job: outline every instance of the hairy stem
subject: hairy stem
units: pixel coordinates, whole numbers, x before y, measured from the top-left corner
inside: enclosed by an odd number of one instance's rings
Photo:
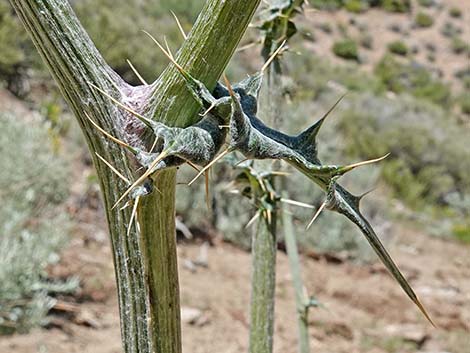
[[[177,343],[181,342],[180,314],[179,291],[174,214],[175,191],[174,187],[175,169],[158,178],[156,186],[161,190],[167,190],[163,193],[155,192],[142,200],[142,206],[139,210],[138,218],[141,229],[143,258],[145,262],[146,278],[149,290],[148,298],[149,302],[149,323],[151,331],[158,334],[151,335],[155,352],[181,352],[181,346]],[[158,211],[156,212],[154,205],[158,205]]]
[[[211,0],[207,1],[190,33],[176,56],[176,60],[186,71],[199,80],[212,90],[227,65],[258,6],[260,0],[241,1],[237,0]],[[184,83],[182,78],[173,65],[169,65],[159,78],[153,84],[153,94],[149,105],[155,118],[172,126],[185,126],[194,124],[200,118],[195,114],[199,107]]]

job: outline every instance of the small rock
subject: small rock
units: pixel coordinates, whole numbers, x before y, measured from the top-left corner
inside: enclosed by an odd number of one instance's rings
[[[198,309],[194,308],[186,307],[182,307],[181,310],[181,319],[183,323],[192,323],[202,316],[202,311]]]
[[[197,270],[196,265],[191,260],[187,259],[183,259],[183,267],[188,270],[192,273],[195,273]]]

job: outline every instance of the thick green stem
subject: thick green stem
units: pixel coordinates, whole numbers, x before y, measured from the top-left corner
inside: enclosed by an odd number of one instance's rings
[[[149,289],[151,329],[156,352],[177,353],[181,351],[180,337],[179,296],[177,274],[177,263],[174,226],[175,222],[174,196],[175,192],[175,174],[171,172],[163,172],[160,176],[162,197],[154,196],[152,201],[145,202],[139,211],[139,222],[141,226],[141,235],[146,251],[146,262],[149,268],[147,272]],[[260,0],[246,2],[234,0],[209,0],[206,4],[176,57],[177,62],[208,87],[214,87],[234,52],[258,5]],[[172,126],[185,126],[193,124],[198,119],[197,112],[199,108],[174,65],[170,64],[156,82],[152,84],[152,93],[145,110],[157,120]]]
[[[150,292],[148,296],[150,313],[149,322],[151,332],[157,333],[152,336],[154,351],[159,352],[176,352],[180,347],[175,347],[175,342],[181,342],[179,291],[176,250],[174,210],[175,196],[174,190],[175,169],[158,178],[155,186],[160,190],[167,190],[163,193],[155,192],[142,200],[142,205],[139,209],[138,218],[141,229],[143,258],[145,262],[147,284]],[[153,205],[160,205],[157,213]]]
[[[277,247],[276,236],[276,215],[274,213],[269,224],[265,218],[261,216],[252,242],[252,280],[250,331],[250,336],[249,349],[250,353],[272,353],[273,341],[274,320],[276,252]]]
[[[308,299],[306,295],[302,279],[300,261],[297,243],[292,222],[292,216],[287,212],[283,212],[283,220],[284,236],[286,247],[292,278],[293,285],[295,292],[296,303],[299,334],[299,353],[310,353],[308,327],[308,311],[309,311],[307,303]]]
[[[96,168],[102,190],[112,244],[118,291],[123,344],[126,353],[181,353],[180,316],[174,221],[175,171],[161,172],[156,183],[161,191],[141,200],[138,210],[138,227],[134,224],[128,234],[128,226],[131,215],[131,207],[123,210],[111,207],[129,185],[115,175],[95,156],[97,152],[131,181],[138,176],[134,158],[102,136],[87,119],[84,111],[105,130],[125,140],[139,141],[141,132],[130,115],[124,112],[88,83],[94,84],[118,99],[133,103],[134,108],[170,125],[188,125],[196,121],[198,108],[176,70],[170,65],[152,86],[131,87],[121,80],[107,65],[80,24],[68,2],[64,0],[9,0],[19,16],[77,119],[84,134]],[[260,1],[218,0],[208,0],[193,29],[181,49],[177,58],[180,63],[208,86],[213,86],[225,68]]]
[[[242,1],[238,0],[208,0],[206,4],[183,45],[176,56],[176,61],[192,75],[202,82],[210,89],[214,87],[233,54],[261,0]],[[153,109],[153,113],[157,120],[176,126],[185,126],[193,124],[199,117],[195,114],[199,107],[195,101],[184,83],[182,78],[173,65],[169,65],[167,68],[153,85],[154,91],[149,107]]]

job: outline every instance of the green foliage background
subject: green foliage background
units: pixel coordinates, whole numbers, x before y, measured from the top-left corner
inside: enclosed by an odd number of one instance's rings
[[[59,208],[68,195],[68,179],[70,175],[69,166],[65,159],[54,154],[46,126],[35,120],[26,121],[17,116],[0,113],[0,189],[0,198],[9,202],[2,202],[0,213],[0,334],[16,331],[24,332],[37,325],[45,323],[45,316],[54,303],[53,294],[73,291],[78,285],[76,278],[65,282],[56,282],[49,279],[46,270],[47,266],[59,260],[58,251],[65,245],[70,222],[63,212],[58,213]]]

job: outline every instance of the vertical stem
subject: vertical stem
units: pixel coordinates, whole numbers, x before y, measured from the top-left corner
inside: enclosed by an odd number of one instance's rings
[[[273,346],[274,327],[275,287],[277,240],[277,224],[278,212],[276,199],[269,199],[272,206],[272,217],[270,225],[264,217],[260,217],[257,229],[254,235],[252,245],[252,284],[250,336],[250,353],[271,353]],[[274,128],[279,128],[280,123],[280,111],[279,107],[282,97],[279,89],[281,84],[279,63],[275,60],[272,67],[268,68],[267,76],[268,76],[266,93],[263,96],[264,100],[260,107],[260,110],[266,121],[270,122]],[[276,183],[275,177],[270,177],[269,182],[275,191]],[[280,167],[280,161],[275,161],[274,168]],[[263,58],[267,61],[269,54]]]
[[[277,216],[278,212],[276,199],[269,197],[272,208],[272,212],[271,223],[268,224],[266,217],[260,216],[257,229],[253,237],[252,246],[252,283],[250,335],[250,353],[271,353],[273,345],[274,327],[275,288],[276,266],[277,238]],[[272,90],[271,80],[268,84],[268,91],[265,102],[260,108],[265,115],[270,117],[273,121],[278,122],[277,116],[278,106],[276,102],[270,94]],[[270,177],[269,182],[275,190],[275,177]],[[258,199],[267,195],[257,195]],[[280,165],[276,161],[274,165]]]
[[[274,129],[280,129],[282,122],[281,107],[281,103],[284,99],[282,91],[282,69],[279,59],[275,58],[268,69],[267,76],[268,76],[265,103],[262,107],[262,111],[265,115],[265,120],[269,121]],[[287,33],[289,26],[289,22],[293,16],[296,9],[303,4],[304,0],[296,0],[289,3],[282,4],[287,8],[284,8],[282,15],[277,18],[266,33],[261,54],[264,58],[266,62],[282,42],[280,41],[289,39]],[[308,352],[308,332],[306,326],[299,327],[301,337],[307,336],[306,346],[303,337],[301,340],[302,347]],[[278,183],[272,176],[270,182],[275,191],[277,186],[285,187],[285,179]],[[263,265],[267,267],[264,271],[269,271],[269,267],[274,269],[276,265],[275,254],[271,258],[272,263],[265,262]],[[298,251],[296,246],[293,250],[293,259],[289,254],[289,261],[298,261]],[[279,211],[277,206],[278,202],[273,200],[273,209],[274,219]],[[257,245],[261,248],[253,248],[254,257],[257,257],[256,252],[263,252],[263,245]],[[276,169],[280,169],[280,161],[276,161],[272,166]],[[272,233],[276,235],[276,223],[274,220],[273,225]],[[271,299],[273,309],[275,299],[273,290]],[[304,306],[305,318],[305,325],[307,321],[306,315],[308,309]],[[275,325],[272,321],[271,327]],[[268,258],[267,253],[265,255],[267,260]],[[258,285],[253,282],[253,286]],[[272,348],[269,352],[272,352]]]
[[[129,178],[134,177],[126,155],[116,144],[111,144],[96,131],[84,115],[84,110],[105,129],[119,135],[123,114],[105,98],[90,87],[89,82],[116,96],[118,88],[127,89],[127,85],[108,66],[80,24],[68,2],[63,0],[9,0],[32,39],[41,56],[48,67],[75,116],[84,134],[96,168],[102,190],[112,246],[118,292],[122,336],[124,349],[127,353],[153,352],[149,338],[151,333],[147,325],[148,311],[146,301],[146,286],[143,275],[143,265],[140,253],[139,233],[133,231],[127,237],[127,226],[131,213],[129,209],[121,211],[117,208],[111,209],[117,198],[128,186],[96,159],[95,151],[104,157]]]
[[[159,332],[151,336],[154,352],[181,353],[180,309],[177,258],[176,253],[175,218],[175,180],[176,170],[172,170],[159,176],[155,185],[161,192],[155,192],[141,200],[142,204],[138,211],[138,218],[142,237],[141,239],[146,281],[149,289],[149,323],[151,332]]]
[[[271,199],[270,202],[272,206],[272,217],[270,225],[264,217],[260,217],[257,228],[252,241],[252,281],[250,335],[250,353],[271,353],[273,348],[274,324],[276,262],[277,242],[277,218],[278,212],[276,199]],[[280,87],[280,67],[275,61],[273,65],[276,69],[272,67],[268,68],[268,75],[267,89],[263,97],[265,101],[260,105],[260,110],[266,121],[270,122],[274,128],[279,128],[280,122],[279,103],[282,98],[280,92],[275,89]],[[276,190],[276,182],[275,177],[270,177],[269,182]],[[276,161],[273,166],[276,168],[280,165],[280,161]],[[268,60],[269,55],[264,58]]]
[[[308,327],[308,307],[306,304],[307,300],[301,275],[301,270],[299,254],[292,221],[292,216],[287,212],[283,212],[283,218],[282,216],[284,231],[284,235],[289,262],[295,294],[297,313],[298,328],[299,330],[299,353],[310,353]]]
[[[276,252],[277,247],[276,236],[276,216],[274,212],[270,225],[262,215],[259,219],[257,229],[254,235],[252,245],[252,284],[251,303],[250,336],[249,349],[250,353],[271,353],[273,345],[275,284]]]

